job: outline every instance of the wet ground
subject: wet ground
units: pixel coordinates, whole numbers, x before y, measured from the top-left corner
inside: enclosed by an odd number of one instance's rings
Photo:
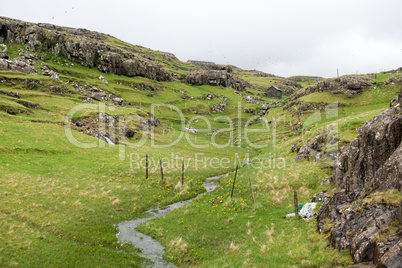
[[[176,267],[176,266],[163,259],[162,256],[164,253],[164,248],[158,241],[153,239],[149,236],[135,230],[136,227],[145,222],[151,219],[161,217],[169,213],[173,208],[179,208],[184,205],[190,203],[193,199],[197,198],[201,195],[206,194],[204,193],[192,199],[187,200],[174,203],[164,208],[160,208],[152,209],[146,212],[150,217],[127,221],[118,224],[119,233],[117,235],[119,242],[124,243],[131,243],[135,247],[141,250],[140,256],[150,260],[154,263],[149,267]],[[204,188],[206,189],[206,193],[213,191],[219,184],[215,182],[223,175],[218,176],[207,178],[203,184]]]

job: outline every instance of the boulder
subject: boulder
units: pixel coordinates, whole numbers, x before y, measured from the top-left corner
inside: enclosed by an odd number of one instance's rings
[[[212,112],[216,113],[220,113],[224,111],[226,107],[226,103],[220,103],[216,104],[213,104],[211,109],[212,111]]]
[[[0,58],[0,68],[3,69],[8,69],[9,67],[9,65],[8,60]]]
[[[50,70],[47,66],[41,66],[41,70],[44,72],[42,74],[45,76],[47,76],[54,79],[59,79],[59,77],[58,73],[53,71],[54,70]]]
[[[0,59],[9,59],[9,56],[7,50],[7,46],[3,44],[0,44],[0,47],[3,47],[3,49],[0,48]]]
[[[191,134],[196,134],[198,131],[193,127],[183,127],[182,129],[181,127],[181,131],[186,132],[193,133]]]
[[[108,95],[104,92],[102,91],[100,92],[96,92],[92,94],[91,93],[91,98],[98,101],[103,101],[107,96]]]

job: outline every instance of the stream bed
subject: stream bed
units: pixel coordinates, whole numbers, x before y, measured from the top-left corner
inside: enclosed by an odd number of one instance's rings
[[[204,194],[214,190],[220,185],[215,181],[224,175],[220,175],[208,178],[204,181],[203,185],[206,190],[207,191],[191,199],[174,203],[164,208],[159,208],[148,210],[146,213],[149,217],[123,222],[118,224],[119,233],[117,234],[117,238],[120,243],[130,243],[135,247],[140,249],[142,251],[138,255],[154,262],[152,267],[176,267],[175,265],[163,259],[162,256],[164,253],[164,248],[158,241],[153,239],[149,236],[135,230],[136,227],[145,222],[151,219],[161,217],[169,213],[172,209],[181,207],[186,204],[190,203],[194,199]]]

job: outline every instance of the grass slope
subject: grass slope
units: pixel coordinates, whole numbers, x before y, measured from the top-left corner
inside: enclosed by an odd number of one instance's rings
[[[326,234],[316,234],[315,220],[306,221],[283,217],[292,211],[293,189],[298,190],[300,203],[306,203],[312,194],[324,188],[318,184],[331,173],[326,164],[319,162],[296,162],[289,148],[302,137],[291,129],[291,125],[299,120],[305,121],[315,113],[308,113],[300,118],[294,118],[280,107],[271,109],[264,118],[272,124],[255,123],[248,128],[247,141],[244,126],[253,115],[242,112],[244,108],[258,108],[258,105],[242,102],[241,97],[231,89],[208,86],[190,86],[177,81],[159,82],[139,77],[131,78],[104,73],[74,64],[66,60],[43,53],[47,61],[36,61],[37,71],[42,64],[59,73],[61,81],[38,75],[29,75],[2,70],[0,76],[6,78],[0,85],[0,90],[18,93],[23,101],[41,105],[36,108],[29,108],[17,102],[16,98],[0,95],[0,266],[42,267],[55,266],[67,267],[76,266],[133,267],[145,265],[147,261],[136,256],[137,248],[117,243],[115,225],[121,221],[143,217],[146,210],[193,197],[204,191],[202,184],[206,177],[232,172],[236,163],[248,156],[254,160],[252,166],[239,170],[233,199],[229,197],[234,173],[221,177],[218,189],[161,218],[155,219],[140,226],[140,230],[153,236],[166,246],[165,258],[181,266],[223,267],[331,266],[351,264],[351,259],[347,251],[340,253],[327,247]],[[110,145],[93,137],[77,131],[72,132],[75,139],[81,142],[96,144],[94,148],[84,149],[74,146],[67,138],[64,125],[66,114],[75,106],[83,103],[83,96],[70,85],[74,81],[95,86],[122,98],[130,104],[127,108],[106,106],[106,112],[111,115],[140,115],[152,111],[164,124],[155,130],[154,140],[148,139],[142,146],[136,146],[138,140],[132,139],[127,141],[131,146]],[[328,103],[336,101],[342,104],[336,117],[318,121],[306,129],[303,139],[308,140],[329,124],[338,124],[341,143],[349,142],[356,134],[354,129],[386,107],[398,90],[395,85],[379,85],[354,99],[346,99],[339,95],[316,93],[302,97],[305,102]],[[166,59],[163,53],[129,45],[108,36],[106,41],[124,48],[151,54],[167,68],[183,76],[193,65]],[[213,105],[221,100],[182,100],[180,91],[185,91],[192,97],[200,97],[210,93],[220,94],[228,98],[226,110],[220,114],[206,114],[202,117],[194,118],[195,113],[208,113]],[[187,124],[200,130],[198,134],[186,134],[181,138],[179,115],[169,107],[161,106],[151,110],[153,104],[174,104],[182,111]],[[249,77],[254,85],[247,94],[258,96],[264,101],[271,100],[260,96],[259,86],[267,86],[273,78]],[[24,47],[8,43],[10,57],[14,59]],[[145,181],[144,154],[150,155],[150,178]],[[181,158],[186,160],[185,186],[178,184],[181,177]],[[161,184],[158,162],[160,157],[164,161],[165,181]],[[256,202],[253,206],[248,179],[249,175],[253,180]],[[50,85],[67,88],[63,93],[50,92]],[[176,145],[161,149],[155,146],[169,144],[177,140]],[[101,74],[108,80],[108,85],[98,79]],[[140,89],[147,86],[155,86],[156,91]],[[384,80],[393,74],[384,74],[379,79]],[[100,103],[96,102],[91,107],[96,110]],[[145,137],[150,137],[151,133],[144,132]]]

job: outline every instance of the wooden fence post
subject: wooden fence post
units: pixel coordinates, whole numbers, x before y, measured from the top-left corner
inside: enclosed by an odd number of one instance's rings
[[[163,170],[161,158],[159,157],[160,166],[161,174],[161,182],[165,181],[164,180]]]
[[[299,215],[298,210],[298,204],[297,193],[295,189],[294,191],[294,200],[295,212],[295,216],[298,216]]]
[[[184,184],[184,157],[182,160],[182,187]]]
[[[238,169],[238,165],[236,165],[236,167],[234,179],[233,186],[232,187],[231,197],[232,199],[233,195],[235,184],[237,173]]]
[[[146,174],[145,175],[147,181],[148,178],[148,156],[146,153]]]
[[[255,201],[253,189],[252,184],[251,175],[249,175],[250,187],[252,195],[254,208],[255,208]]]

